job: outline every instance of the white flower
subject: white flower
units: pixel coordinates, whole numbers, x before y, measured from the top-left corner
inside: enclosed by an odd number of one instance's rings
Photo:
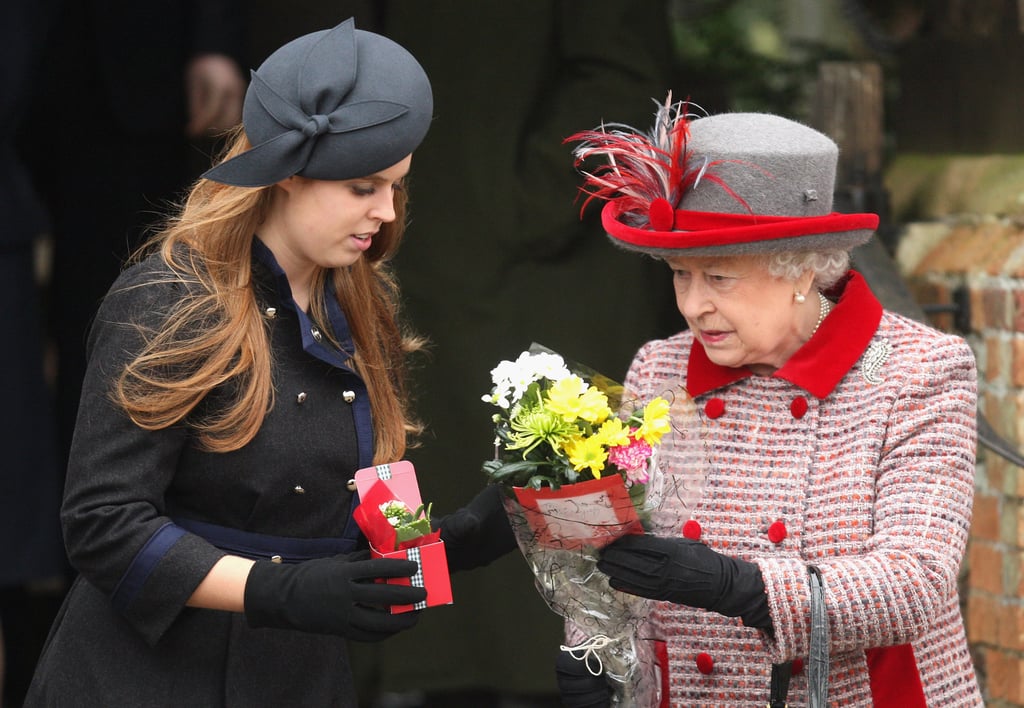
[[[379,505],[378,507],[382,514],[393,527],[397,527],[401,522],[403,516],[410,513],[407,505],[403,502],[399,500],[390,500]]]
[[[562,357],[556,354],[523,352],[514,362],[507,360],[502,361],[490,372],[494,386],[490,395],[483,396],[484,401],[505,409],[518,402],[531,384],[541,379],[557,381],[570,375]]]

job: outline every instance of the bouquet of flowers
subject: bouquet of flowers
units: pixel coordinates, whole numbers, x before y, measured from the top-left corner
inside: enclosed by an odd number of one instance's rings
[[[495,415],[495,458],[483,464],[484,474],[507,489],[505,505],[521,550],[534,574],[537,588],[549,607],[587,635],[575,646],[562,646],[596,675],[605,674],[611,681],[616,706],[656,706],[659,699],[660,683],[653,645],[638,635],[653,601],[614,591],[596,567],[599,549],[626,533],[643,533],[666,492],[668,478],[657,461],[662,447],[676,435],[671,419],[679,413],[682,389],[642,402],[627,399],[623,386],[535,344],[514,361],[504,361],[492,370],[493,389],[483,399],[500,410]]]

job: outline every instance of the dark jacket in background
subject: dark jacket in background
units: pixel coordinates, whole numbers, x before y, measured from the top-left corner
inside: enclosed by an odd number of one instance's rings
[[[0,589],[18,587],[30,582],[61,575],[65,570],[57,517],[61,472],[58,465],[51,390],[44,379],[43,313],[35,267],[34,244],[46,227],[46,214],[31,183],[29,173],[17,149],[16,133],[24,121],[45,45],[44,37],[56,3],[46,0],[9,3],[0,16],[0,303],[0,329],[8,339],[0,350],[0,390],[4,395],[0,413],[0,447],[4,456],[0,468],[0,542],[7,551],[4,563],[0,565]]]
[[[185,70],[191,58],[204,53],[218,53],[241,60],[245,16],[237,0],[61,0],[46,35],[43,62],[35,82],[30,111],[18,142],[48,212],[53,249],[51,294],[47,321],[57,356],[57,409],[62,458],[70,442],[84,369],[84,343],[89,324],[101,298],[120,271],[126,257],[139,244],[147,228],[163,219],[169,202],[176,198],[209,162],[186,138]]]

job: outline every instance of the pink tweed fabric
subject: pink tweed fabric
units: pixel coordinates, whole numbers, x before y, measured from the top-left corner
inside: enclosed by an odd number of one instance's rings
[[[957,577],[968,536],[972,505],[976,438],[976,366],[965,341],[886,312],[862,355],[821,399],[784,378],[748,376],[694,396],[708,472],[700,501],[680,517],[699,523],[701,540],[717,551],[756,562],[763,572],[775,637],[712,612],[660,602],[651,620],[654,636],[668,643],[670,704],[675,707],[765,706],[768,699],[771,664],[807,657],[811,632],[807,565],[816,565],[824,576],[830,636],[829,704],[845,708],[896,705],[876,692],[899,687],[871,684],[865,651],[873,648],[909,645],[913,660],[899,669],[912,685],[919,675],[928,707],[962,708],[983,705],[969,653],[958,603]],[[693,336],[686,331],[665,340],[649,342],[635,355],[625,386],[644,400],[686,383]],[[789,706],[806,706],[806,673],[797,670],[791,680]],[[843,339],[821,345],[824,326],[815,339],[823,370]],[[838,307],[826,321],[836,333],[854,309]]]

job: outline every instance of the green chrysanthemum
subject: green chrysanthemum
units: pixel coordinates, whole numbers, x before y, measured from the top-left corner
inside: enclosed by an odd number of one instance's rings
[[[541,407],[524,408],[510,423],[512,430],[510,437],[512,441],[506,448],[511,449],[522,449],[524,457],[541,444],[546,444],[557,453],[567,441],[579,433],[578,428],[559,414]]]

